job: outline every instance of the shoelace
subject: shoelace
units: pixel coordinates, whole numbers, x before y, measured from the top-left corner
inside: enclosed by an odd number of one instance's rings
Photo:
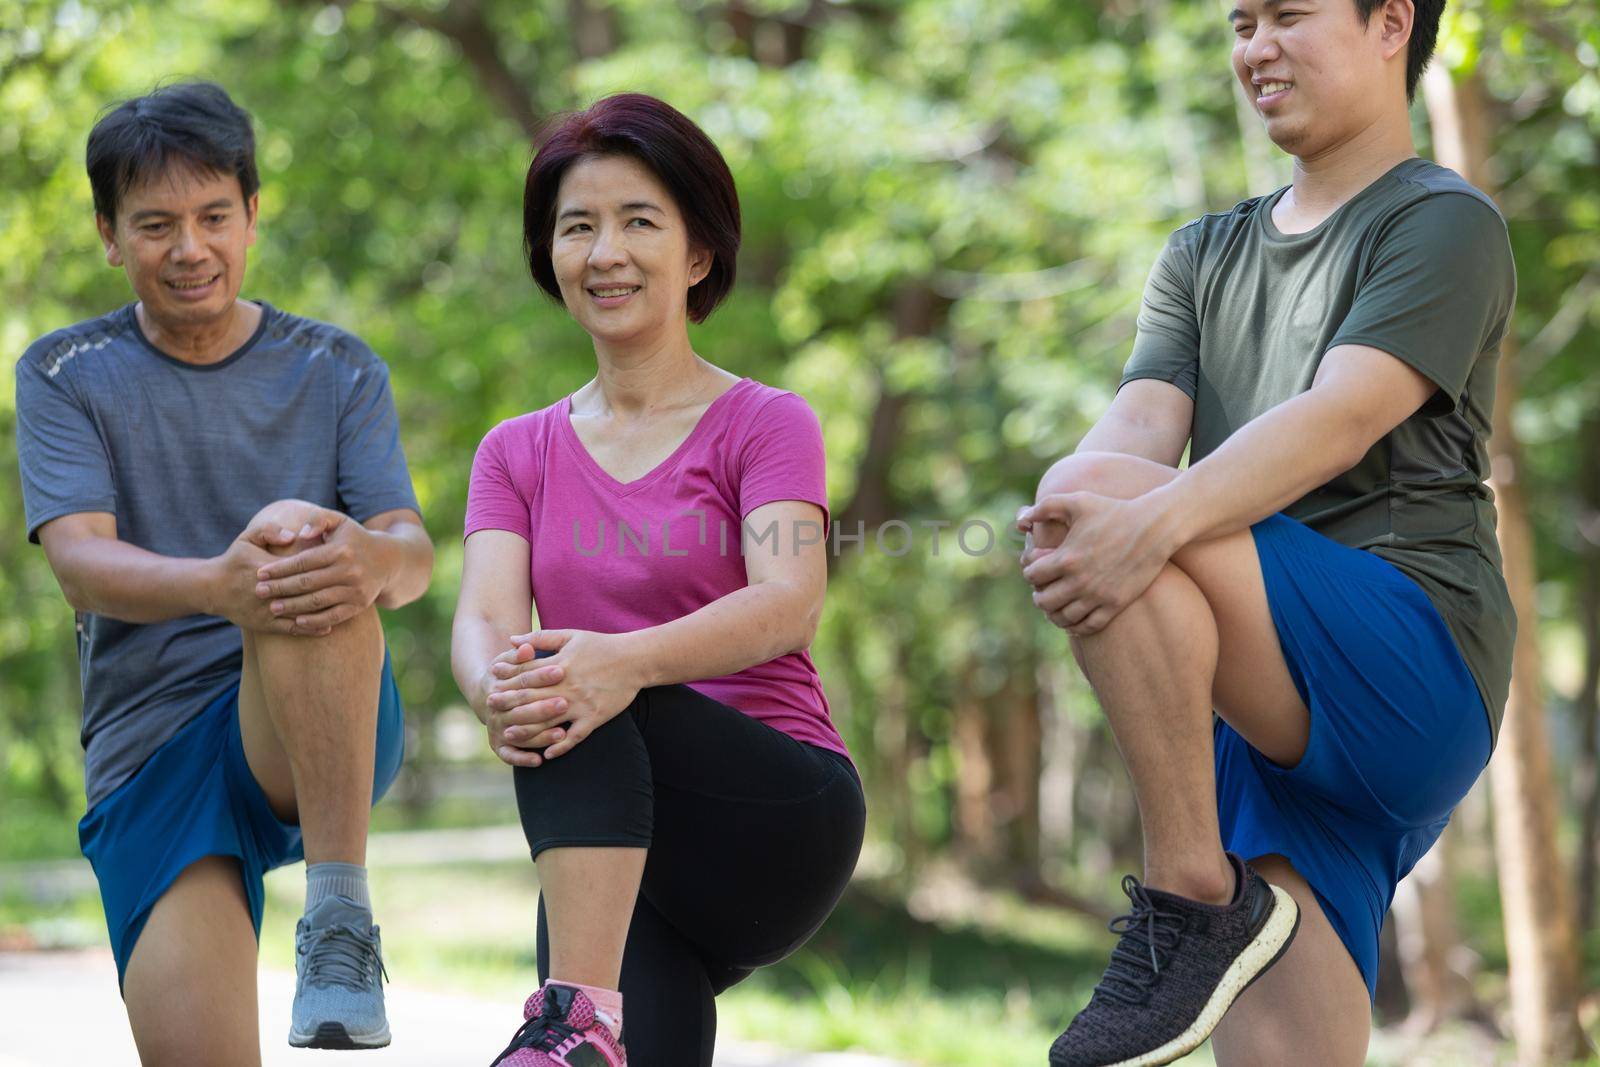
[[[380,974],[385,981],[389,979],[379,951],[378,927],[364,929],[353,924],[333,924],[308,931],[306,943],[301,946],[301,952],[306,958],[306,983],[338,985],[359,992],[369,988],[375,975]]]
[[[1185,920],[1183,915],[1160,909],[1137,878],[1126,874],[1121,887],[1132,903],[1132,912],[1111,920],[1107,929],[1122,936],[1111,954],[1111,961],[1095,991],[1124,1004],[1135,1006],[1146,1002],[1155,979],[1160,975],[1163,965],[1160,950],[1172,950],[1181,939]]]
[[[513,1053],[522,1049],[531,1049],[539,1051],[554,1051],[560,1044],[577,1035],[578,1030],[566,1022],[564,1015],[556,1015],[554,1006],[548,998],[542,1005],[540,1014],[528,1019],[521,1025],[510,1043],[490,1067],[500,1064]]]

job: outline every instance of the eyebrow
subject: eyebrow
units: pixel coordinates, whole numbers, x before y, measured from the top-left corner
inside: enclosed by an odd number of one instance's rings
[[[147,209],[133,213],[130,217],[130,222],[134,224],[156,217],[173,217],[176,213],[160,209]],[[230,198],[221,198],[207,203],[200,208],[200,212],[208,212],[220,209],[230,208],[234,205]]]
[[[644,201],[633,201],[621,205],[621,210],[625,212],[630,211],[647,210],[659,214],[664,214],[663,209],[652,202]],[[569,208],[559,214],[557,221],[563,221],[570,217],[584,218],[593,217],[594,212],[583,208]]]
[[[1234,8],[1228,15],[1227,18],[1230,23],[1243,18],[1249,17],[1246,12],[1238,8]],[[1276,8],[1289,1],[1287,0],[1264,0],[1263,8],[1268,9]]]

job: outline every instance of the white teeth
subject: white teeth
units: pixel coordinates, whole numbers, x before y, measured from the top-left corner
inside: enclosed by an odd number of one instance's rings
[[[182,290],[188,290],[202,288],[212,283],[219,276],[215,276],[200,281],[192,282],[169,282],[173,287]]]
[[[1271,82],[1263,83],[1259,88],[1259,92],[1261,96],[1265,96],[1290,89],[1292,83],[1284,82]]]
[[[591,290],[598,298],[609,298],[627,295],[636,290],[635,287],[624,287],[626,288],[608,289],[597,289]]]

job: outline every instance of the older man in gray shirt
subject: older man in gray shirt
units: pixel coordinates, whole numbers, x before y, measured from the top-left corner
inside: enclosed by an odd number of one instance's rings
[[[40,543],[78,620],[88,810],[79,827],[82,848],[95,867],[133,1033],[145,1064],[258,1064],[255,965],[266,869],[307,859],[307,911],[297,930],[299,981],[289,1039],[295,1046],[357,1048],[388,1044],[378,931],[372,920],[364,863],[370,805],[399,770],[402,720],[377,611],[420,597],[431,574],[432,550],[409,479],[384,363],[352,334],[239,296],[257,221],[258,185],[250,118],[215,84],[174,84],[111,110],[90,133],[86,160],[107,261],[124,269],[137,301],[37,340],[17,363],[18,443],[29,537]]]

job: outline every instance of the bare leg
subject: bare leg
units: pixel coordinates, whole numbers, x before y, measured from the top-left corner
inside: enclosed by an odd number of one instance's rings
[[[1252,746],[1288,766],[1300,759],[1309,733],[1309,717],[1287,672],[1267,606],[1259,562],[1250,532],[1241,532],[1182,548],[1147,591],[1099,634],[1073,640],[1073,651],[1104,708],[1133,781],[1145,836],[1145,877],[1151,885],[1194,899],[1221,902],[1231,894],[1234,880],[1224,858],[1217,826],[1211,714],[1214,707]],[[1068,457],[1054,465],[1041,482],[1039,496],[1082,490],[1125,499],[1139,496],[1176,476],[1176,470],[1134,457],[1103,453]],[[1053,522],[1035,530],[1035,542],[1045,548],[1059,543],[1067,531]]]
[[[1239,997],[1212,1036],[1218,1067],[1274,1067],[1291,1062],[1302,1067],[1359,1067],[1364,1063],[1370,1035],[1370,1000],[1360,971],[1328,921],[1308,884],[1283,856],[1253,858],[1250,863],[1266,879],[1290,892],[1299,906],[1302,918],[1299,933],[1282,959]]]
[[[241,731],[248,764],[280,818],[300,821],[307,863],[338,862],[363,865],[371,807],[377,713],[384,647],[377,609],[369,609],[322,637],[299,637],[246,632],[239,703]]]
[[[141,1061],[146,1067],[254,1067],[261,1063],[257,1010],[257,945],[237,863],[230,857],[204,857],[184,870],[164,895],[158,900],[127,964],[123,997]]]
[[[623,952],[648,850],[634,847],[560,847],[541,851],[536,862],[546,910],[550,950],[548,972],[553,980],[618,990]]]

